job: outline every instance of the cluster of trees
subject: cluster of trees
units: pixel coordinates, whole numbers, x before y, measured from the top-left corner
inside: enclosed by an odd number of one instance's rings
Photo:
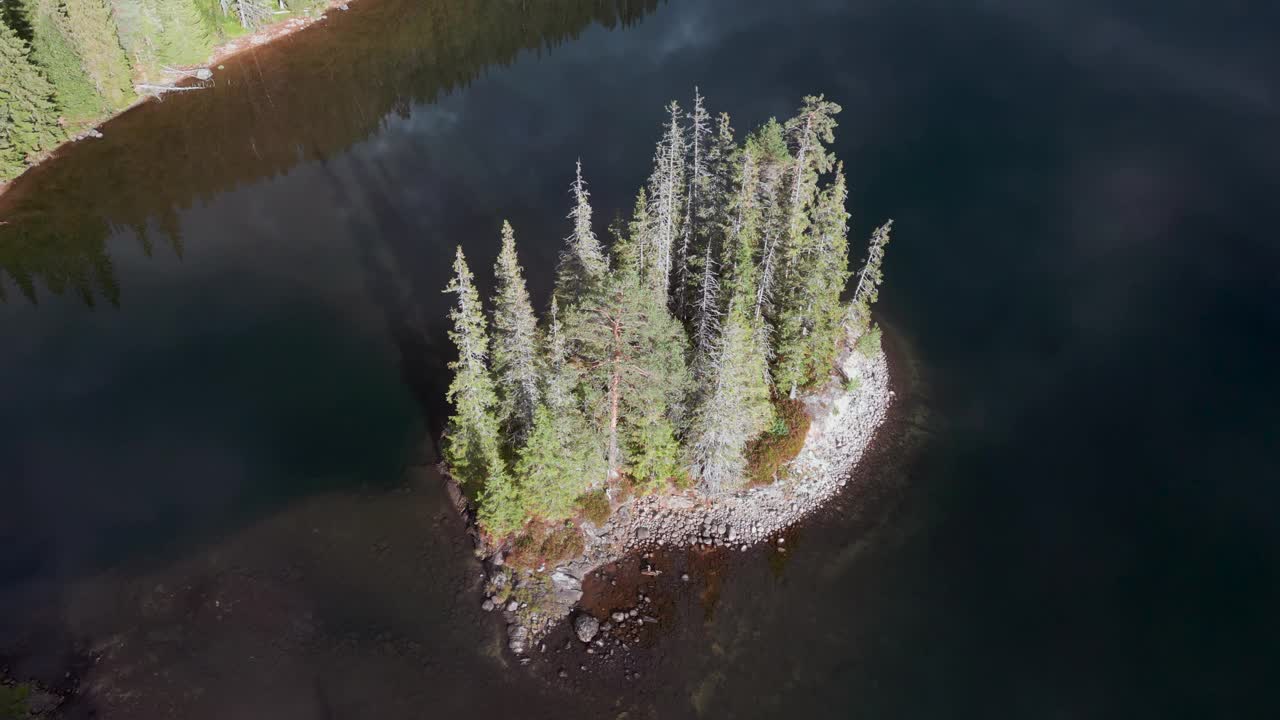
[[[849,277],[845,175],[829,150],[840,107],[820,97],[806,97],[797,115],[784,123],[771,120],[739,143],[726,114],[712,120],[697,92],[689,113],[671,103],[648,184],[640,191],[631,218],[613,222],[608,252],[593,230],[592,208],[580,164],[572,187],[572,227],[559,263],[555,288],[542,323],[535,315],[517,255],[514,231],[504,223],[491,312],[486,313],[460,246],[447,292],[456,294],[451,337],[459,352],[447,397],[455,409],[446,431],[445,456],[456,478],[473,488],[481,524],[494,536],[508,535],[532,518],[553,521],[571,517],[580,498],[625,477],[643,490],[695,481],[710,493],[738,488],[747,476],[747,445],[774,425],[774,401],[829,378],[846,329],[867,330],[890,226],[878,229],[852,301],[840,302]]]
[[[92,123],[136,100],[134,81],[160,77],[166,69],[203,62],[219,39],[242,33],[270,21],[277,11],[304,12],[322,0],[0,0],[0,182],[21,173],[31,158],[57,145],[80,125]]]

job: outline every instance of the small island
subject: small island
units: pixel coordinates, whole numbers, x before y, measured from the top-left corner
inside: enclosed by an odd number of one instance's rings
[[[510,224],[502,225],[494,295],[485,309],[460,246],[447,292],[456,294],[450,337],[459,351],[447,397],[453,408],[443,439],[443,470],[458,508],[467,513],[486,572],[484,608],[506,613],[510,650],[521,655],[573,610],[582,595],[582,579],[594,569],[648,545],[698,545],[746,549],[815,510],[841,488],[885,417],[892,395],[878,327],[870,320],[892,223],[876,228],[856,279],[849,267],[846,172],[830,151],[840,107],[820,96],[805,97],[797,115],[783,123],[772,119],[739,141],[725,113],[713,120],[697,91],[690,112],[671,102],[648,182],[640,191],[630,218],[613,221],[607,249],[594,232],[592,208],[580,161],[572,185],[571,229],[559,260],[554,291],[541,320],[534,312]],[[573,628],[584,643],[610,630],[609,619],[580,614]]]

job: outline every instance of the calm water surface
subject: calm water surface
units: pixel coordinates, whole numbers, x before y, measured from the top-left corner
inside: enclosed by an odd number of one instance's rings
[[[137,108],[17,183],[0,202],[0,389],[0,656],[15,674],[55,682],[71,669],[82,687],[71,716],[209,718],[585,717],[1231,718],[1280,716],[1274,669],[1280,666],[1279,383],[1276,370],[1280,320],[1280,12],[1257,3],[988,1],[972,3],[721,0],[571,0],[559,2],[365,0],[296,37],[228,63],[213,88]],[[539,660],[531,672],[503,672],[500,620],[480,612],[470,551],[425,462],[443,416],[445,284],[453,245],[462,244],[478,269],[493,262],[501,219],[513,221],[535,295],[545,299],[562,236],[574,159],[582,159],[602,223],[626,208],[647,171],[666,100],[689,98],[695,85],[741,129],[792,111],[804,93],[823,92],[844,105],[837,151],[851,169],[853,230],[860,239],[886,216],[897,220],[879,311],[891,329],[905,398],[880,450],[842,505],[791,538],[790,553],[756,552],[706,563],[677,558],[695,576],[629,679],[583,675],[568,655]]]

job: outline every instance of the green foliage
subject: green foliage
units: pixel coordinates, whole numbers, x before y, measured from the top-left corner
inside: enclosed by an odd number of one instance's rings
[[[604,489],[598,489],[586,493],[577,498],[575,503],[585,519],[597,526],[601,526],[608,520],[612,511],[608,496]]]
[[[870,329],[860,335],[857,340],[855,346],[857,351],[867,358],[872,358],[881,351],[881,328],[877,325],[872,325]]]
[[[136,98],[132,88],[131,67],[121,45],[118,31],[110,9],[104,0],[61,0],[60,24],[80,58],[87,76],[109,109],[122,109]]]
[[[855,393],[860,390],[862,384],[861,377],[855,376],[847,379],[844,385],[845,391],[849,393]]]
[[[525,507],[530,514],[545,520],[561,520],[570,517],[576,509],[575,501],[585,490],[591,477],[603,477],[603,471],[598,452],[590,443],[581,441],[581,435],[571,434],[572,426],[558,425],[552,412],[544,405],[537,408],[533,427],[524,446],[520,449],[516,467],[516,474],[522,487],[526,489]]]
[[[6,180],[21,173],[31,156],[53,148],[64,136],[57,122],[57,113],[53,98],[54,89],[29,58],[26,44],[4,23],[0,22],[0,181]]]
[[[537,345],[537,324],[516,251],[514,231],[505,220],[502,227],[502,247],[494,269],[497,285],[494,301],[494,330],[493,369],[499,397],[499,419],[516,441],[522,440],[532,425],[534,412],[540,400],[540,362]]]
[[[164,66],[187,66],[203,62],[210,55],[217,32],[217,21],[198,0],[112,0],[116,22],[119,26],[121,42],[135,66],[146,77],[159,77]]]
[[[463,474],[484,479],[478,498],[480,522],[492,536],[516,535],[514,555],[530,565],[580,550],[581,534],[565,522],[578,513],[597,525],[608,519],[612,496],[600,483],[623,497],[700,483],[706,491],[719,492],[778,479],[801,449],[811,421],[797,390],[830,377],[838,349],[874,299],[888,226],[877,231],[853,307],[839,302],[849,277],[845,175],[828,149],[840,107],[819,97],[807,97],[798,115],[782,124],[772,119],[737,146],[726,116],[714,134],[699,94],[687,128],[673,102],[647,186],[639,192],[632,217],[612,225],[615,239],[607,262],[591,227],[591,210],[580,164],[573,186],[572,230],[558,266],[557,284],[541,339],[515,251],[514,232],[505,224],[498,264],[493,368],[487,367],[484,320],[460,251],[452,290],[460,295],[451,336],[461,351],[449,397],[454,404],[445,456]],[[878,352],[879,329],[873,327],[857,341],[860,352]],[[857,378],[845,382],[851,392],[861,386]],[[508,474],[502,457],[516,458]]]
[[[681,449],[670,422],[664,418],[657,417],[631,426],[627,435],[627,472],[633,478],[640,493],[645,494],[661,487],[667,482],[676,480],[685,473],[681,465]]]
[[[106,111],[105,101],[95,88],[89,77],[66,29],[59,0],[24,0],[24,11],[31,28],[33,61],[40,66],[54,87],[59,110],[71,122],[82,122],[96,119]]]
[[[480,524],[494,537],[503,537],[521,528],[527,520],[524,498],[512,478],[506,470],[500,458],[495,454],[487,458],[484,466],[486,473],[483,479],[483,486],[477,497],[477,513]]]
[[[0,720],[24,720],[29,717],[29,707],[28,702],[31,692],[31,686],[25,683],[13,685],[0,684]]]
[[[485,502],[503,505],[490,510],[491,517],[507,526],[513,517],[510,506],[518,500],[514,485],[507,476],[500,454],[498,422],[495,410],[497,399],[487,365],[488,341],[485,318],[471,272],[459,245],[454,262],[454,277],[444,292],[458,295],[458,302],[449,314],[454,326],[448,335],[458,349],[459,357],[448,366],[455,372],[446,396],[454,409],[447,431],[444,453],[454,475],[463,483],[484,483],[482,509]]]

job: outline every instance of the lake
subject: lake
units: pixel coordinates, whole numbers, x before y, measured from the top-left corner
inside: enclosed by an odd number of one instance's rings
[[[78,689],[66,716],[140,719],[513,717],[1270,718],[1280,715],[1273,670],[1280,666],[1280,420],[1280,44],[1280,9],[1240,3],[989,0],[974,3],[723,0],[362,0],[297,35],[226,62],[211,87],[139,106],[22,178],[0,200],[0,541],[0,662],[13,676]],[[724,557],[674,553],[659,560],[690,585],[654,584],[665,614],[625,675],[580,670],[578,650],[552,646],[523,669],[504,650],[502,620],[484,612],[472,549],[429,464],[444,416],[448,264],[461,243],[487,292],[502,219],[513,222],[535,299],[546,300],[567,222],[569,181],[580,157],[602,231],[647,175],[667,100],[691,101],[695,85],[742,132],[820,92],[843,105],[835,151],[849,169],[854,248],[886,217],[896,220],[878,311],[903,399],[847,495],[776,548]]]

